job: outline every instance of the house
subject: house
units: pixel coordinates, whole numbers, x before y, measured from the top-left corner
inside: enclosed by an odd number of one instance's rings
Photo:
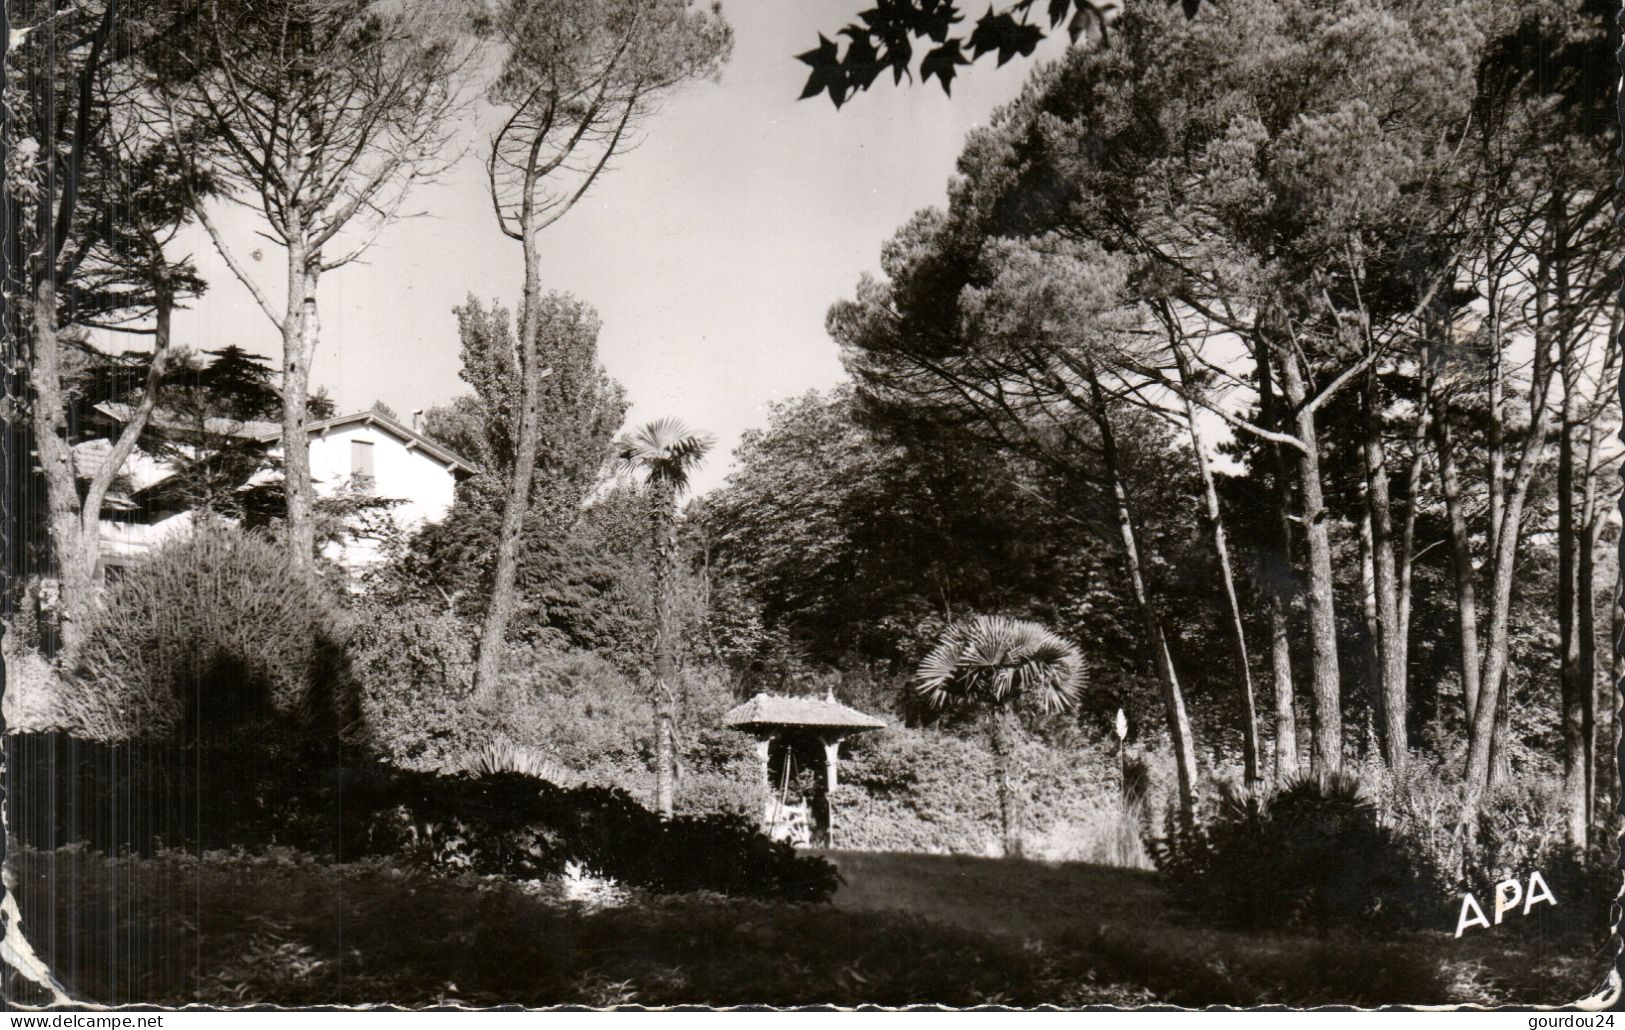
[[[354,570],[378,560],[385,529],[408,531],[445,516],[454,501],[456,484],[479,471],[471,462],[386,414],[370,410],[308,423],[311,477],[318,499],[356,491],[387,501],[370,531],[353,534],[328,549],[328,555]],[[221,441],[254,460],[258,467],[235,487],[237,493],[280,491],[280,475],[268,467],[281,453],[281,425],[269,422],[208,418],[193,426],[172,413],[159,413],[153,423],[181,441],[167,458],[138,448],[124,464],[102,512],[99,568],[108,578],[193,524],[196,500],[176,487],[178,465],[204,450],[203,437]],[[103,463],[131,411],[127,405],[104,403],[95,406],[90,436],[72,447],[78,473],[87,478]]]

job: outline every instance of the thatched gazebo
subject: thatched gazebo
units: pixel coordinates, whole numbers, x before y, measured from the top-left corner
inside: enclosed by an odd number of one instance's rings
[[[833,816],[830,798],[836,785],[840,743],[851,734],[885,728],[885,722],[835,701],[832,691],[824,699],[758,694],[725,714],[723,725],[750,733],[757,739],[758,781],[765,793],[762,818],[765,830],[774,835],[790,821],[785,817],[792,809],[788,795],[798,771],[814,773],[811,791],[797,801],[805,805],[809,827],[809,844],[833,847]]]

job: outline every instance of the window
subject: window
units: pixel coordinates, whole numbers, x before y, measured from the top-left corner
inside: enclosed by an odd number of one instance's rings
[[[371,441],[351,440],[351,476],[357,481],[356,485],[364,489],[370,489],[375,481],[374,446]]]

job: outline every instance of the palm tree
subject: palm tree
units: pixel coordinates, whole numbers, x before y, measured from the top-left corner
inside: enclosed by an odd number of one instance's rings
[[[654,644],[657,783],[657,809],[664,818],[672,816],[676,776],[674,723],[678,698],[676,679],[676,603],[674,595],[678,554],[676,526],[678,497],[688,488],[690,473],[697,467],[715,441],[708,433],[696,432],[677,419],[663,418],[638,429],[617,442],[617,471],[641,475],[647,485],[654,560],[655,640]]]
[[[1083,684],[1082,660],[1076,645],[1034,622],[999,616],[982,616],[952,624],[917,668],[912,689],[929,706],[936,709],[973,707],[984,709],[995,762],[1001,825],[1006,855],[1019,857],[1022,849],[1020,826],[1020,799],[1012,783],[1017,704],[1034,702],[1046,712],[1064,711],[1074,703]]]

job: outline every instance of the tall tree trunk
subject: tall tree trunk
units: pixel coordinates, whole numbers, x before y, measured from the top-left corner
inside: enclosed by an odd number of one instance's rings
[[[1270,592],[1270,621],[1274,727],[1273,741],[1275,781],[1279,784],[1296,777],[1299,771],[1294,682],[1292,663],[1290,603],[1285,590],[1272,585]],[[1290,576],[1290,565],[1279,573],[1282,578]],[[1283,551],[1288,544],[1289,537],[1283,537]],[[1282,503],[1290,504],[1289,498]]]
[[[1490,417],[1487,432],[1488,453],[1489,561],[1492,595],[1498,557],[1502,552],[1500,540],[1507,521],[1506,423],[1504,341],[1498,289],[1490,289],[1489,316],[1493,341],[1489,388]],[[1489,783],[1502,783],[1510,774],[1510,763],[1502,742],[1509,729],[1509,701],[1504,658],[1499,664],[1501,671],[1495,679],[1486,679],[1481,671],[1489,665],[1487,652],[1481,660],[1480,697],[1487,691],[1494,694],[1496,717],[1487,723],[1491,737],[1485,744],[1489,755]],[[1469,729],[1469,752],[1479,724],[1476,717]],[[1493,258],[1490,276],[1492,283],[1500,284]],[[1491,622],[1494,623],[1494,606],[1492,601]],[[1492,624],[1489,636],[1495,636]]]
[[[499,532],[491,592],[481,635],[473,690],[478,698],[489,699],[495,697],[506,643],[506,631],[516,605],[516,584],[538,446],[541,383],[547,372],[539,367],[540,302],[541,298],[540,261],[535,239],[526,219],[522,242],[524,273],[520,326],[515,353],[520,389],[517,403],[514,454]]]
[[[1596,796],[1598,761],[1598,710],[1596,705],[1598,683],[1596,653],[1596,571],[1595,552],[1599,544],[1602,520],[1597,518],[1586,524],[1579,560],[1578,585],[1577,636],[1579,645],[1577,685],[1581,692],[1582,716],[1582,732],[1586,762],[1584,772],[1584,816],[1587,827],[1594,825],[1596,816]]]
[[[1617,308],[1613,314],[1595,395],[1589,402],[1583,476],[1581,519],[1584,530],[1579,572],[1579,630],[1581,679],[1586,691],[1585,729],[1589,759],[1587,770],[1587,826],[1607,828],[1600,820],[1603,797],[1600,787],[1614,777],[1614,766],[1603,724],[1613,722],[1616,707],[1611,701],[1612,684],[1599,675],[1597,652],[1596,559],[1606,519],[1599,491],[1599,476],[1605,472],[1597,463],[1602,450],[1604,418],[1611,406],[1608,399],[1617,387],[1619,340],[1622,317]]]
[[[1257,713],[1243,618],[1239,602],[1219,499],[1195,405],[1188,393],[1182,391],[1194,458],[1203,484],[1210,530],[1228,606],[1233,647],[1232,660],[1241,700],[1245,783],[1250,787],[1257,787],[1261,782]],[[1176,342],[1173,348],[1182,382],[1189,383],[1189,371],[1183,353]]]
[[[1373,537],[1369,504],[1365,496],[1367,484],[1363,484],[1358,536],[1359,546],[1362,626],[1361,646],[1366,706],[1359,730],[1361,737],[1359,748],[1362,756],[1371,753],[1378,738],[1376,723],[1380,716],[1385,672],[1380,642],[1382,633],[1378,611],[1376,574],[1373,556]]]
[[[1575,434],[1580,372],[1576,341],[1566,334],[1559,346],[1559,379],[1562,388],[1557,467],[1559,671],[1563,746],[1563,791],[1567,812],[1569,842],[1583,847],[1587,829],[1587,783],[1590,757],[1585,715],[1593,685],[1582,679],[1579,605],[1582,592],[1577,578],[1582,528],[1576,517]]]
[[[1620,773],[1620,735],[1621,685],[1625,680],[1625,623],[1625,562],[1616,562],[1616,571],[1610,595],[1612,615],[1610,621],[1611,660],[1607,663],[1608,675],[1598,677],[1598,710],[1602,717],[1596,720],[1598,743],[1596,749],[1598,764],[1596,818],[1600,839],[1617,839],[1622,827],[1622,785]],[[1620,544],[1625,547],[1625,537]]]
[[[1382,430],[1380,402],[1374,369],[1368,377],[1364,401],[1365,433],[1362,449],[1367,485],[1367,509],[1371,527],[1371,544],[1378,634],[1377,643],[1381,664],[1379,707],[1384,759],[1390,769],[1400,769],[1408,755],[1407,706],[1407,674],[1400,622],[1398,588],[1390,488]]]
[[[31,400],[30,414],[37,455],[46,480],[47,523],[59,584],[59,643],[65,658],[82,642],[86,621],[95,604],[102,509],[108,491],[129,458],[156,405],[170,354],[171,324],[174,300],[158,250],[159,266],[154,269],[155,311],[154,350],[140,395],[124,425],[99,467],[88,476],[82,499],[67,432],[67,415],[55,313],[55,287],[46,279],[37,284],[31,308],[33,357],[30,367]]]
[[[1428,425],[1431,420],[1431,411],[1426,402],[1428,373],[1428,349],[1424,343],[1420,360],[1423,384],[1413,426],[1410,455],[1405,477],[1405,497],[1401,527],[1396,549],[1399,633],[1397,643],[1399,665],[1406,670],[1406,682],[1408,686],[1409,654],[1409,639],[1412,623],[1416,526],[1419,512],[1423,470],[1425,465]]]
[[[57,610],[58,641],[62,654],[71,655],[81,642],[84,625],[94,602],[94,549],[86,549],[80,514],[80,503],[71,448],[67,436],[66,399],[63,392],[61,358],[56,319],[56,289],[50,275],[37,276],[31,300],[30,322],[31,356],[28,373],[30,417],[34,450],[45,481],[46,522],[58,587]]]
[[[296,570],[312,569],[315,555],[314,494],[309,462],[308,403],[310,365],[319,333],[316,291],[320,272],[320,256],[300,245],[288,246],[288,284],[285,316],[282,324],[284,361],[282,384],[282,440],[286,510],[285,530],[290,562]]]
[[[1474,818],[1481,793],[1490,782],[1491,754],[1497,734],[1497,717],[1505,718],[1508,630],[1514,574],[1521,535],[1522,516],[1527,493],[1543,455],[1550,426],[1548,400],[1553,370],[1551,358],[1552,339],[1541,310],[1537,310],[1535,350],[1530,389],[1531,423],[1520,448],[1515,472],[1505,495],[1505,505],[1491,560],[1492,572],[1488,634],[1480,677],[1480,700],[1474,719],[1465,768],[1464,818]],[[1537,291],[1537,309],[1544,304],[1544,289]],[[1544,270],[1537,272],[1537,284],[1544,284]]]
[[[1477,572],[1473,565],[1470,540],[1456,459],[1456,451],[1447,398],[1434,386],[1432,432],[1438,458],[1441,489],[1445,502],[1449,525],[1449,544],[1457,604],[1458,656],[1462,680],[1465,724],[1472,727],[1480,691],[1480,660],[1478,633]]]
[[[1297,356],[1284,346],[1275,351],[1282,389],[1294,417],[1295,434],[1305,447],[1297,456],[1302,515],[1308,555],[1308,600],[1312,662],[1312,722],[1311,773],[1319,778],[1342,769],[1342,725],[1340,672],[1338,662],[1334,585],[1329,534],[1319,463],[1319,445],[1313,409],[1306,406],[1307,389]]]
[[[174,299],[165,274],[160,269],[156,285],[154,343],[153,355],[146,374],[142,393],[102,464],[87,485],[82,505],[81,529],[93,567],[99,554],[102,507],[110,487],[135,449],[140,436],[144,432],[158,401],[170,354],[171,329]]]
[[[996,785],[1002,835],[1002,844],[1005,857],[1021,858],[1024,851],[1022,798],[1014,780],[1018,738],[1015,713],[1007,706],[1000,705],[990,710],[987,717],[990,744],[995,762]]]
[[[1269,458],[1275,506],[1277,533],[1273,552],[1265,555],[1263,572],[1269,597],[1274,724],[1274,777],[1278,785],[1297,776],[1299,771],[1294,684],[1291,647],[1291,600],[1293,589],[1292,554],[1292,530],[1293,496],[1281,445],[1273,442],[1264,442]],[[1282,428],[1268,351],[1260,348],[1257,363],[1262,413],[1270,426],[1279,432]]]
[[[1102,457],[1111,487],[1116,518],[1127,572],[1162,693],[1170,740],[1175,759],[1181,815],[1187,826],[1194,823],[1196,766],[1194,742],[1177,672],[1161,621],[1152,604],[1144,577],[1133,523],[1121,472],[1114,434],[1102,391],[1091,367],[1088,372],[1093,400],[1093,417],[1100,432]]]
[[[1504,520],[1506,501],[1506,411],[1503,349],[1505,345],[1501,325],[1498,291],[1491,288],[1488,303],[1488,320],[1490,325],[1492,353],[1488,388],[1487,471],[1489,527],[1488,550],[1491,557],[1499,553],[1499,537]]]
[[[678,631],[675,594],[678,551],[676,529],[676,487],[663,479],[650,483],[651,519],[656,570],[655,585],[656,617],[654,706],[656,716],[657,810],[664,819],[673,816],[676,788],[676,760],[675,719],[678,685],[676,653]]]

